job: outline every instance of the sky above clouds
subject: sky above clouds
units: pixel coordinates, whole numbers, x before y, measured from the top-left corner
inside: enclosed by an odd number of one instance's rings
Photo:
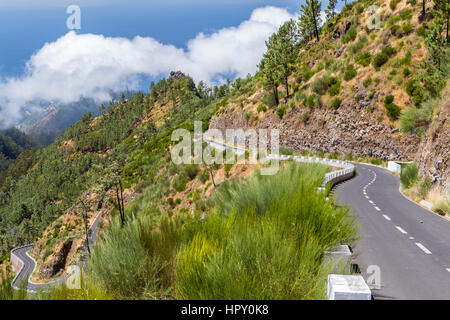
[[[0,0],[0,41],[9,45],[0,47],[0,126],[13,125],[22,118],[21,109],[27,102],[42,100],[56,102],[71,102],[83,97],[92,97],[99,100],[108,99],[109,90],[142,89],[142,79],[158,79],[173,70],[180,70],[192,76],[195,81],[205,80],[210,83],[222,82],[225,76],[242,76],[255,73],[259,61],[265,49],[265,41],[283,22],[296,17],[299,5],[297,1],[233,0],[206,1],[202,0],[183,1],[179,0],[154,1],[132,0],[123,6],[124,1],[77,1],[81,8],[82,22],[80,31],[69,31],[66,27],[67,5],[73,1],[57,0],[41,0],[38,7],[32,1],[16,0],[14,6],[8,1]]]

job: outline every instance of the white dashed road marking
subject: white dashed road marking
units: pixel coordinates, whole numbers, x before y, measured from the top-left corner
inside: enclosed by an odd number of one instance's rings
[[[404,234],[408,234],[407,233],[405,230],[398,226],[395,227],[402,233]]]
[[[375,205],[375,208],[377,211],[381,211],[381,209],[376,206]]]
[[[382,216],[386,219],[386,220],[391,221],[391,218],[389,216],[385,215]]]
[[[432,254],[432,252],[430,251],[424,246],[420,243],[417,242],[416,245],[423,251],[427,254]]]

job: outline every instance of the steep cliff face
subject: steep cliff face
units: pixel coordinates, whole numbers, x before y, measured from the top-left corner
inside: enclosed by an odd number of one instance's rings
[[[314,152],[322,151],[326,153],[337,152],[343,154],[352,153],[353,156],[367,156],[376,157],[386,160],[412,160],[418,148],[419,139],[411,135],[402,135],[397,128],[392,128],[383,122],[379,121],[377,115],[384,111],[375,107],[373,111],[365,106],[361,99],[359,103],[349,98],[348,102],[344,102],[339,109],[327,108],[309,108],[302,106],[296,106],[292,108],[280,119],[274,110],[266,112],[263,118],[250,117],[248,122],[245,118],[245,111],[227,108],[224,112],[213,117],[210,124],[210,129],[246,129],[250,128],[259,129],[280,129],[280,145],[300,151],[307,150]],[[308,114],[309,118],[306,122],[304,114]]]
[[[450,101],[448,98],[450,95],[446,94],[442,104],[435,115],[426,135],[420,145],[416,160],[418,164],[421,175],[429,177],[430,181],[438,184],[446,190],[447,194],[450,190]]]

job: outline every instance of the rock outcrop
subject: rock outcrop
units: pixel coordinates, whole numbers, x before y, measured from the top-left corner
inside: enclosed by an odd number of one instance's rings
[[[262,129],[280,129],[280,145],[300,151],[305,149],[310,151],[337,152],[344,154],[351,153],[355,156],[367,156],[378,157],[385,160],[411,160],[416,153],[419,143],[419,139],[413,136],[400,134],[398,130],[378,121],[377,118],[367,106],[370,102],[365,92],[358,92],[363,96],[358,100],[344,104],[337,110],[327,107],[309,109],[305,107],[295,107],[291,109],[280,119],[272,109],[266,116],[258,121],[246,120],[242,110],[234,111],[228,111],[212,118],[209,128],[222,130],[243,128],[244,130],[249,128]],[[310,113],[308,122],[303,124],[302,115],[306,112]]]
[[[418,163],[420,175],[428,177],[432,183],[436,183],[443,187],[446,192],[450,192],[450,101],[446,101],[439,109],[432,122],[423,140],[420,145],[418,155],[417,153],[416,162]]]

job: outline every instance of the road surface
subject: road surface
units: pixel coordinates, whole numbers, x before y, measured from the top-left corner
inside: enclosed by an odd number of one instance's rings
[[[357,216],[357,221],[360,226],[359,232],[361,237],[353,249],[356,257],[355,261],[358,265],[366,282],[375,269],[367,269],[370,265],[379,267],[381,279],[381,288],[372,290],[375,299],[450,299],[450,221],[443,218],[423,208],[404,197],[399,191],[399,179],[388,171],[374,166],[360,164],[356,164],[357,174],[354,178],[338,186],[335,192],[336,203],[350,205]]]
[[[67,278],[70,275],[66,275],[54,281],[49,282],[40,284],[31,282],[30,277],[34,271],[36,267],[36,262],[27,253],[32,249],[33,245],[28,246],[22,247],[14,249],[14,252],[19,259],[23,262],[24,266],[18,274],[14,279],[12,283],[13,288],[18,289],[23,282],[28,283],[27,290],[32,293],[35,293],[40,290],[43,290],[48,287],[65,283]],[[89,241],[91,247],[95,242],[97,237],[100,219],[102,215],[102,211],[96,216],[96,217],[90,228],[88,233]],[[87,260],[82,261],[84,271],[87,266]]]

